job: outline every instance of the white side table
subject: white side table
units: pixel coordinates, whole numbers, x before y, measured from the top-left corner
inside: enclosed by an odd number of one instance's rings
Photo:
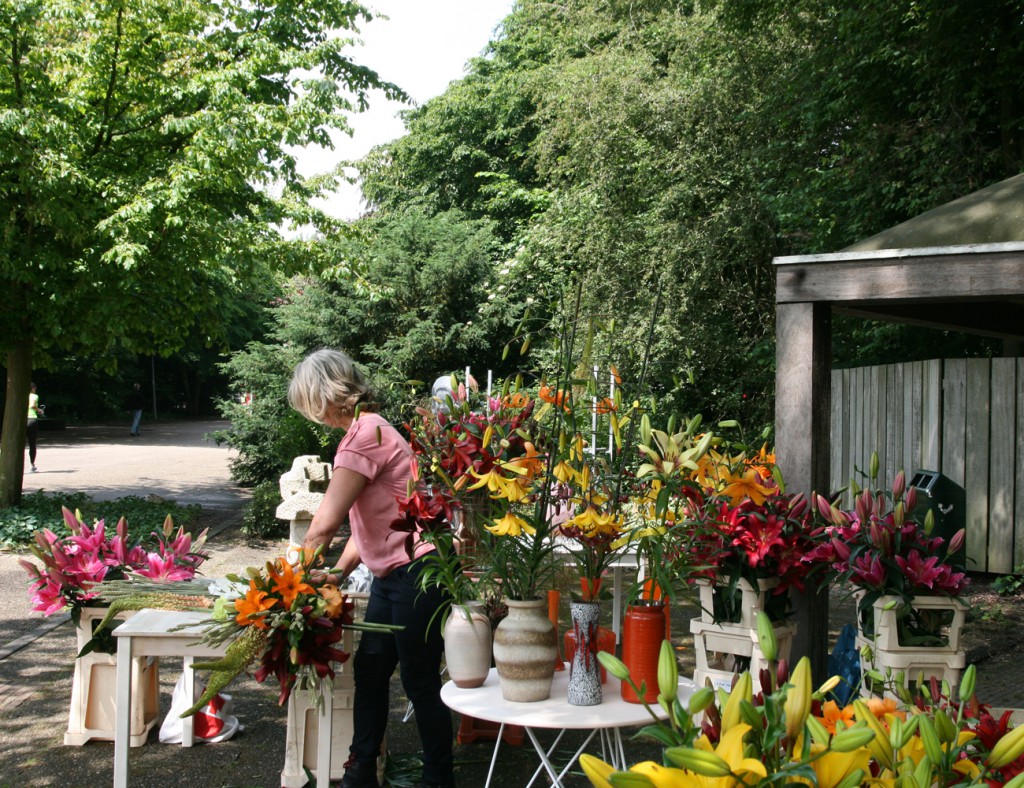
[[[215,648],[199,642],[203,632],[195,628],[177,629],[184,625],[209,621],[210,613],[204,612],[172,611],[148,609],[139,612],[112,631],[117,640],[116,709],[114,736],[114,766],[113,785],[117,788],[128,788],[128,760],[130,725],[130,712],[132,700],[131,667],[133,658],[145,656],[177,656],[183,658],[183,688],[187,697],[194,697],[194,678],[191,666],[195,657],[207,658],[220,657],[225,653],[228,643]],[[183,719],[182,746],[189,747],[193,745],[193,717]]]
[[[651,716],[643,705],[622,701],[619,681],[610,675],[603,687],[603,702],[595,706],[572,706],[567,703],[568,669],[555,673],[550,697],[544,701],[527,703],[507,701],[502,697],[496,668],[492,668],[483,686],[475,689],[460,689],[449,681],[442,687],[441,696],[447,706],[458,713],[501,724],[485,785],[490,785],[501,741],[501,734],[506,724],[522,725],[535,749],[541,763],[526,788],[530,787],[542,771],[546,771],[556,788],[563,785],[561,781],[597,734],[601,735],[602,757],[621,771],[628,767],[619,729],[653,722]],[[560,773],[556,773],[549,757],[567,730],[590,730],[589,735]],[[534,729],[551,729],[560,731],[554,743],[546,751],[537,738]],[[679,696],[684,704],[697,687],[691,680],[683,678],[679,682]],[[661,720],[667,715],[656,705],[651,707]]]

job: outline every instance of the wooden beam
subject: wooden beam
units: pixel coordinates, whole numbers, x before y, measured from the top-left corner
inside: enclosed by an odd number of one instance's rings
[[[776,300],[778,304],[828,301],[838,305],[844,302],[908,301],[930,299],[939,302],[960,298],[995,298],[1021,296],[1024,292],[1024,253],[1017,251],[869,259],[864,260],[852,259],[786,263],[784,258],[776,261],[777,271]]]
[[[946,301],[941,304],[929,303],[904,304],[900,303],[884,303],[862,304],[858,302],[849,302],[835,305],[836,312],[866,319],[897,322],[942,330],[953,330],[978,335],[1019,341],[1024,340],[1024,305],[1013,300],[999,301],[960,301]]]

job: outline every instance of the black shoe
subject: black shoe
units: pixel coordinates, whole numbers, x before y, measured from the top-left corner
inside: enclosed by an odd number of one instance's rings
[[[354,761],[346,765],[345,772],[337,788],[379,788],[379,784],[377,778],[377,768],[376,763],[368,764]]]

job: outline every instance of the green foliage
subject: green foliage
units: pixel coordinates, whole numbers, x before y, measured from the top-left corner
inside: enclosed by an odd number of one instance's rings
[[[276,509],[281,501],[280,491],[277,482],[265,481],[258,484],[253,488],[252,497],[243,514],[242,530],[246,535],[263,538],[287,536],[288,526],[286,522],[276,518]]]
[[[161,528],[166,517],[170,514],[176,526],[184,526],[188,531],[201,512],[201,506],[194,504],[183,506],[171,501],[151,501],[135,496],[129,496],[110,501],[95,501],[85,493],[46,493],[41,491],[24,495],[19,506],[0,509],[0,547],[18,547],[30,544],[36,531],[47,528],[62,537],[69,533],[61,513],[61,506],[81,511],[83,521],[90,524],[99,519],[103,519],[108,528],[113,528],[122,516],[126,519],[130,536],[134,539],[145,536]]]
[[[231,428],[217,436],[238,452],[232,462],[232,476],[243,484],[276,481],[296,456],[308,454],[330,457],[341,433],[313,425],[289,408],[285,395],[294,367],[308,352],[321,347],[343,347],[370,372],[385,417],[398,424],[410,415],[404,410],[415,398],[427,396],[427,385],[440,374],[465,368],[484,369],[497,366],[494,322],[480,314],[496,242],[489,221],[469,220],[456,210],[431,216],[421,209],[412,207],[384,218],[365,220],[356,232],[328,241],[332,264],[322,279],[296,278],[289,283],[284,297],[269,310],[270,325],[268,342],[250,344],[223,366],[236,392],[252,392],[251,406],[231,400],[220,403],[221,415],[231,420]]]
[[[1024,593],[1024,563],[1016,567],[1012,573],[998,576],[992,582],[993,589],[999,594],[1003,596],[1012,596]]]
[[[350,58],[344,33],[372,17],[361,4],[347,0],[307,0],[299,11],[293,2],[142,0],[131,3],[72,0],[0,1],[0,103],[0,291],[6,308],[0,314],[0,348],[10,354],[5,424],[20,418],[34,356],[45,366],[49,353],[82,353],[104,366],[118,347],[133,353],[166,355],[184,347],[224,346],[253,295],[264,291],[272,269],[303,270],[309,262],[280,237],[279,225],[291,222],[328,227],[336,225],[308,203],[333,187],[338,177],[303,178],[296,169],[292,146],[330,145],[330,132],[348,130],[347,115],[364,107],[371,89],[399,98],[402,92]],[[0,472],[0,505],[15,502],[20,492],[20,431],[5,429]]]

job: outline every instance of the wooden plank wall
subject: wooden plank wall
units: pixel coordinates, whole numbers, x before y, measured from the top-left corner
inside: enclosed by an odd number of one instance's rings
[[[943,359],[832,371],[831,493],[847,486],[851,478],[864,485],[872,451],[879,452],[881,483],[890,487],[897,471],[903,469],[909,479],[916,470],[937,471],[965,490],[968,568],[973,571],[1007,573],[1024,563],[1024,358]]]

